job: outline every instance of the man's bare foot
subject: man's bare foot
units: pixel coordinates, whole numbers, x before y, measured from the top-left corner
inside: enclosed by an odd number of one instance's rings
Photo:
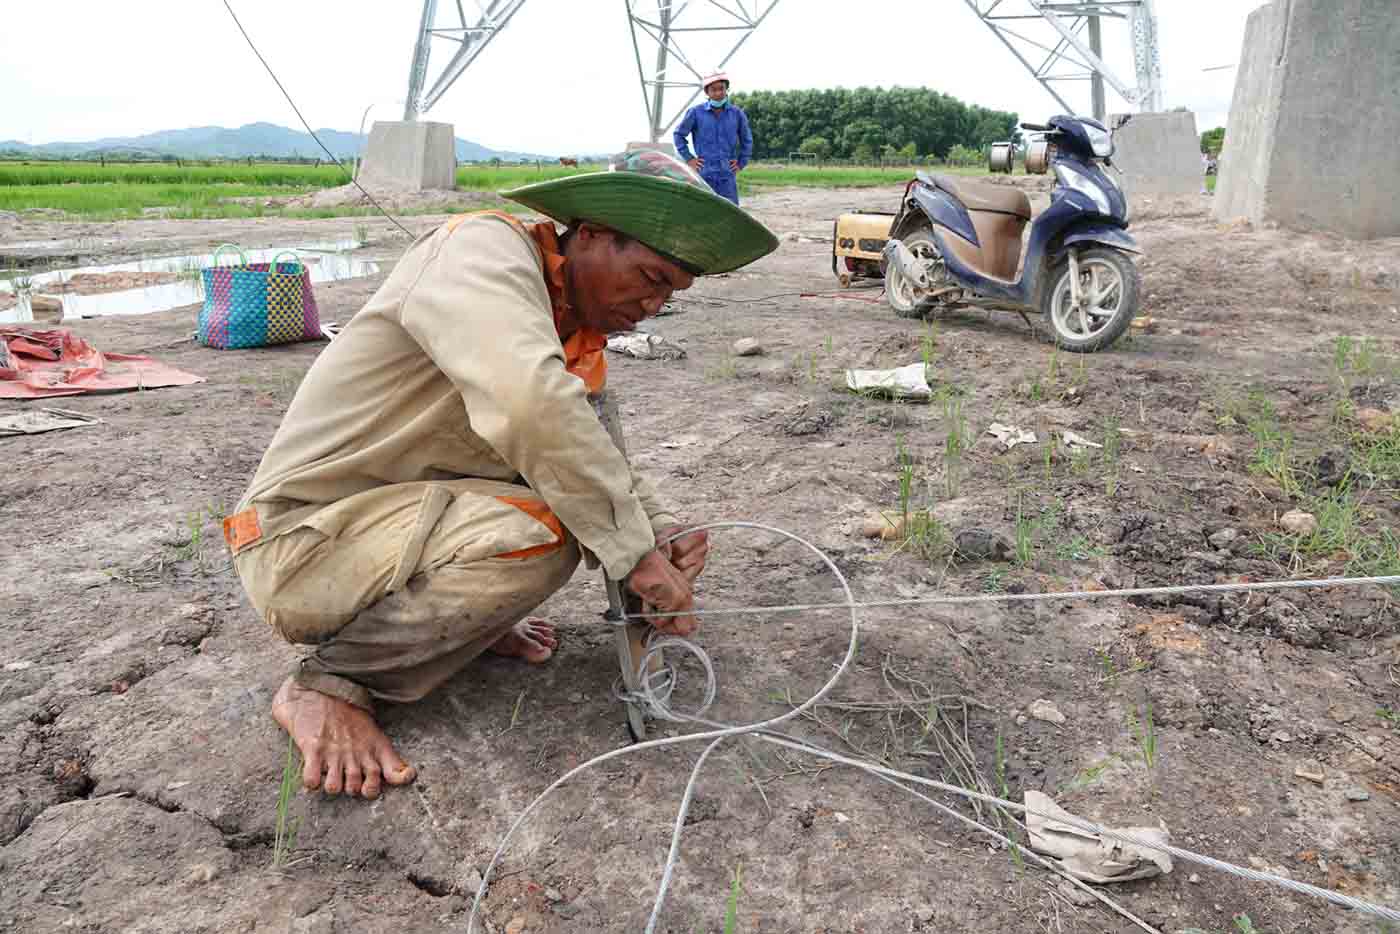
[[[304,760],[303,784],[309,791],[321,787],[324,775],[324,792],[335,795],[343,791],[369,799],[378,798],[383,784],[404,785],[416,778],[416,770],[401,759],[386,736],[367,711],[342,700],[297,685],[289,677],[278,690],[272,705],[272,716],[289,734],[301,752]]]
[[[558,643],[553,626],[537,618],[528,618],[518,623],[505,635],[489,648],[492,653],[503,656],[520,658],[531,664],[541,664],[549,659]]]

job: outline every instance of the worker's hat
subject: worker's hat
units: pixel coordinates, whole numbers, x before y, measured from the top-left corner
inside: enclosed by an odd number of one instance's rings
[[[707,90],[710,85],[720,81],[724,82],[727,91],[730,85],[730,79],[726,72],[722,71],[715,71],[703,77],[700,83],[702,90]]]
[[[715,194],[687,164],[661,150],[643,149],[612,156],[607,171],[573,175],[503,192],[504,196],[567,225],[589,221],[630,236],[694,275],[716,274],[739,268],[775,250],[779,242],[771,231],[732,202]]]

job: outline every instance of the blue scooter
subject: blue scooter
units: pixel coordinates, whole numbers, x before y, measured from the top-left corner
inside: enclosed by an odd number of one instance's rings
[[[1139,275],[1129,254],[1141,253],[1132,237],[1126,233],[1128,208],[1123,191],[1100,165],[1112,166],[1113,133],[1093,119],[1055,115],[1047,125],[1021,124],[1022,129],[1040,134],[1026,149],[1026,172],[1040,174],[1053,169],[1056,179],[1049,207],[1032,221],[1029,198],[1020,188],[973,183],[961,178],[919,172],[907,187],[881,255],[888,301],[897,315],[925,318],[944,305],[966,305],[1042,314],[1053,340],[1068,351],[1091,352],[1106,348],[1125,332],[1139,307]],[[1001,144],[993,150],[993,170],[1011,171],[1011,147]],[[1022,234],[1029,221],[1030,231],[1022,263]]]

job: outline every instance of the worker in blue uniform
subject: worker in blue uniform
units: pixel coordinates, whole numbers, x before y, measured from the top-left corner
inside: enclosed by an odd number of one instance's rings
[[[737,174],[746,167],[752,155],[753,139],[747,116],[742,109],[727,99],[730,82],[726,72],[715,72],[701,79],[707,100],[689,110],[674,131],[673,137],[677,152],[705,181],[716,193],[734,203],[739,204]],[[693,153],[687,139],[694,143]]]

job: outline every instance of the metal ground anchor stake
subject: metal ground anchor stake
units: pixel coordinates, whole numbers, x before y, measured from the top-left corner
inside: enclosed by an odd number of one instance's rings
[[[646,653],[645,641],[651,629],[650,625],[644,622],[621,624],[624,616],[635,617],[641,613],[641,600],[626,592],[622,582],[613,579],[605,573],[604,578],[609,607],[604,616],[613,625],[615,645],[625,692],[634,697],[640,690],[639,670]],[[604,392],[594,403],[595,411],[616,446],[625,458],[627,454],[617,405],[610,392]],[[626,721],[629,732],[634,742],[643,742],[646,737],[647,711],[642,703],[633,700],[626,702]],[[656,652],[648,666],[648,675],[664,669],[662,653]]]
[[[647,651],[645,641],[651,628],[646,622],[635,622],[621,626],[623,606],[630,616],[640,611],[640,603],[624,591],[621,583],[604,575],[610,609],[603,615],[613,624],[615,645],[625,692],[634,698],[641,689],[640,670]],[[633,741],[642,742],[646,737],[646,724],[649,717],[645,705],[637,700],[628,700],[626,704],[626,722]],[[661,671],[662,661],[658,651],[648,665],[648,675]]]

